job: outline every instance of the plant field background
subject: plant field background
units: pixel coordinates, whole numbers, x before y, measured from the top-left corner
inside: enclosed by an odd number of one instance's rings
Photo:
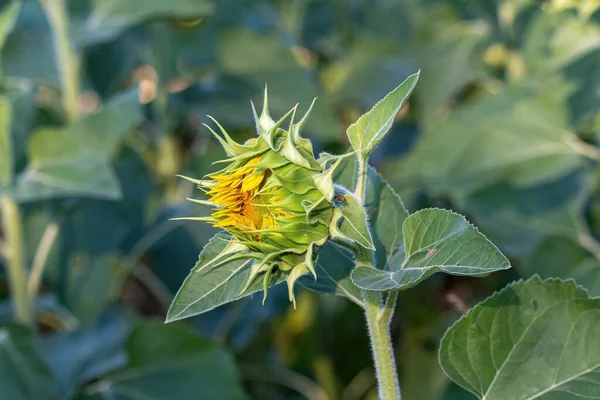
[[[476,398],[449,381],[438,363],[438,345],[447,328],[474,305],[512,281],[533,276],[573,278],[593,296],[600,296],[600,3],[595,0],[371,0],[64,0],[68,14],[63,22],[70,54],[54,44],[55,35],[42,5],[53,0],[0,1],[0,138],[11,137],[10,149],[0,139],[0,158],[11,159],[12,173],[0,159],[0,194],[14,199],[21,208],[26,265],[34,266],[41,247],[47,251],[34,331],[14,323],[5,268],[0,268],[0,400],[269,399],[353,400],[378,398],[362,310],[346,298],[298,289],[296,310],[288,301],[286,287],[273,287],[264,306],[258,294],[191,319],[164,325],[164,317],[173,296],[215,230],[206,224],[168,220],[174,217],[202,215],[208,210],[185,201],[196,188],[175,175],[203,177],[225,153],[203,124],[213,115],[238,141],[256,135],[250,103],[261,104],[264,85],[268,84],[271,113],[278,117],[298,103],[301,114],[318,97],[304,134],[318,150],[342,154],[348,147],[346,127],[413,72],[421,70],[420,81],[393,128],[370,161],[400,194],[410,212],[426,207],[448,208],[463,214],[509,257],[513,268],[481,279],[436,274],[417,288],[401,292],[392,330],[403,396],[407,400],[464,400]]]

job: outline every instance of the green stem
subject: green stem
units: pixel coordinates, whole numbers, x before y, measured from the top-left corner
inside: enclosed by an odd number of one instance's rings
[[[73,120],[78,116],[80,103],[79,96],[79,64],[78,59],[71,45],[68,29],[68,24],[69,20],[65,0],[39,0],[45,11],[51,29],[56,57],[56,66],[59,74],[62,92],[63,105],[65,113],[69,121]]]
[[[372,348],[378,385],[379,399],[384,400],[400,400],[401,397],[389,327],[397,299],[397,292],[390,292],[385,305],[379,292],[363,291],[362,295],[365,308],[365,314]],[[367,159],[359,156],[359,170],[355,194],[359,200],[364,203],[366,191],[368,166]],[[357,260],[357,265],[369,265],[368,260],[361,260]]]
[[[378,385],[379,398],[382,400],[397,400],[401,398],[394,357],[394,352],[391,343],[391,338],[389,328],[390,318],[381,318],[383,310],[385,310],[380,294],[375,292],[368,291],[364,291],[363,296],[365,307],[365,311],[375,366]]]
[[[55,221],[51,221],[46,227],[40,241],[34,257],[28,282],[28,292],[32,303],[35,303],[40,288],[44,269],[47,259],[59,233],[59,224]]]
[[[16,319],[21,324],[31,327],[33,326],[33,310],[27,290],[27,273],[25,268],[24,259],[22,224],[21,213],[18,204],[11,198],[6,196],[1,198],[1,205],[3,225],[6,238],[6,263],[10,287],[13,301],[12,302]]]
[[[397,290],[389,292],[383,311],[378,318],[384,321],[387,321],[388,324],[391,323],[391,319],[392,319],[395,308],[398,295],[398,291]]]
[[[360,155],[357,155],[358,159],[358,166],[359,170],[358,174],[355,194],[361,203],[364,203],[366,190],[367,177],[368,169],[367,164],[367,160],[362,158]]]

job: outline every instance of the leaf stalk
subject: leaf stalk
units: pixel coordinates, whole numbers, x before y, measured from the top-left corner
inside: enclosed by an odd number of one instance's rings
[[[68,14],[65,0],[40,0],[40,3],[46,15],[51,28],[56,57],[56,65],[60,80],[63,102],[63,107],[68,120],[69,121],[75,120],[79,112],[80,101],[79,72],[79,61],[77,56],[71,45],[68,29]]]
[[[2,219],[4,232],[6,236],[6,250],[5,255],[9,282],[12,295],[12,303],[15,316],[17,321],[26,326],[32,327],[34,321],[32,304],[29,297],[27,289],[27,273],[24,261],[23,234],[22,229],[22,219],[20,210],[18,205],[11,197],[5,196],[1,198]]]

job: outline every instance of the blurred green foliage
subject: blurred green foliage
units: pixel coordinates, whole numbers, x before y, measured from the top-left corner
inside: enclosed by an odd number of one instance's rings
[[[278,116],[300,102],[302,114],[315,96],[319,98],[305,131],[318,149],[342,153],[348,146],[344,128],[413,72],[421,68],[420,82],[397,124],[371,158],[412,211],[428,206],[450,207],[468,216],[510,259],[515,268],[481,279],[435,275],[416,289],[401,292],[392,328],[404,399],[459,400],[474,398],[448,381],[438,364],[437,351],[443,331],[470,306],[519,276],[573,277],[593,294],[600,294],[600,169],[600,6],[596,0],[524,0],[472,1],[446,0],[169,0],[66,0],[68,17],[63,25],[77,75],[71,76],[48,19],[39,0],[0,0],[0,156],[0,194],[16,200],[22,212],[25,263],[34,266],[42,244],[50,241],[37,309],[35,331],[14,324],[6,283],[0,286],[0,399],[75,399],[375,399],[376,391],[362,310],[347,299],[300,291],[296,311],[290,307],[284,287],[273,288],[264,307],[260,295],[241,300],[185,322],[163,326],[153,318],[163,318],[172,297],[215,230],[203,224],[170,222],[168,218],[207,212],[183,202],[194,188],[174,175],[204,176],[222,155],[220,147],[201,124],[214,115],[238,140],[255,135],[249,99],[259,102],[267,82],[273,115]],[[67,110],[65,88],[75,87],[76,110]]]

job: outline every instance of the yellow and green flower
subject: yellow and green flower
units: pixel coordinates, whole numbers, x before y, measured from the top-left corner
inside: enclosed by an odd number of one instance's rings
[[[244,290],[248,289],[260,274],[263,278],[265,294],[272,274],[276,271],[285,273],[288,285],[290,301],[294,301],[294,284],[299,277],[310,272],[316,278],[314,264],[317,253],[329,238],[331,225],[334,218],[334,186],[331,174],[338,163],[326,169],[330,157],[322,157],[319,161],[315,160],[311,142],[299,136],[313,105],[299,122],[295,122],[296,107],[276,122],[269,116],[267,95],[265,90],[265,102],[260,118],[254,110],[258,137],[241,144],[235,142],[220,124],[213,119],[222,135],[209,128],[222,145],[228,157],[218,162],[227,166],[201,180],[184,177],[198,185],[208,196],[208,200],[192,200],[212,207],[212,213],[209,217],[185,218],[209,222],[215,227],[224,229],[231,234],[230,242],[216,262],[223,263],[242,258],[253,259],[250,277]],[[280,126],[289,116],[291,120],[287,131]]]

